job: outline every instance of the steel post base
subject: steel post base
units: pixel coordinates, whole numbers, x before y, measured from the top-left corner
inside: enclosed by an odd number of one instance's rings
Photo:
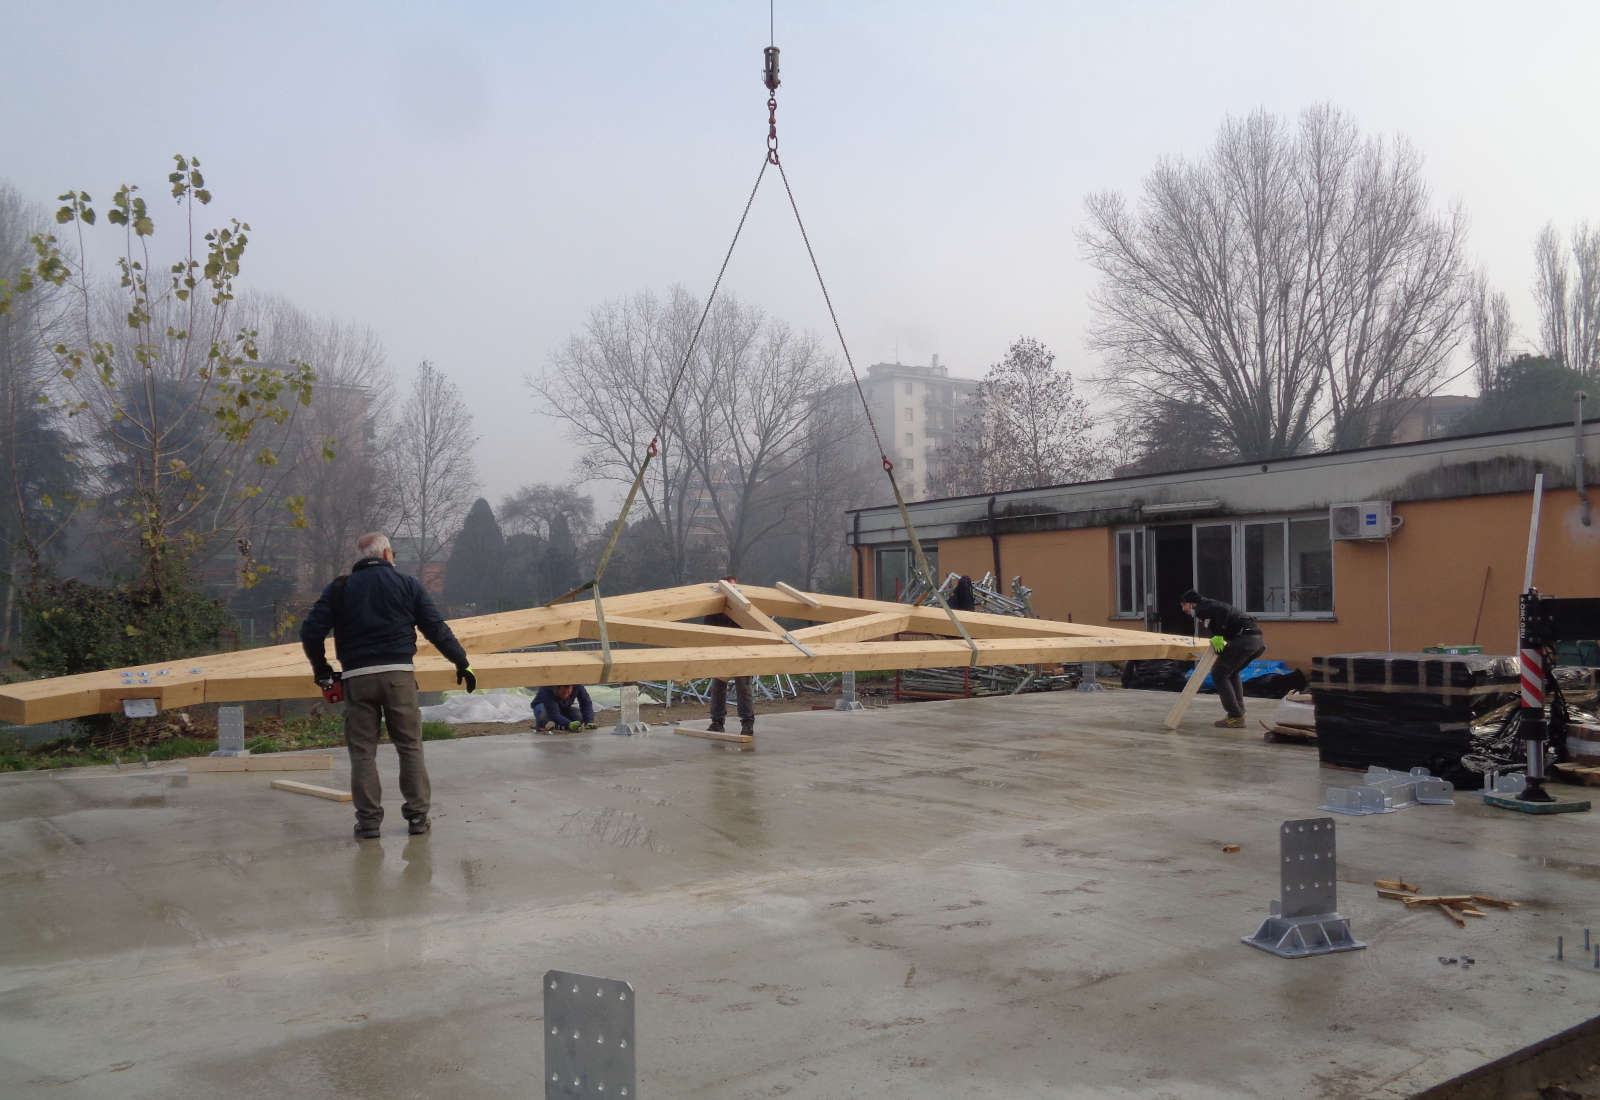
[[[1366,948],[1367,944],[1353,938],[1348,919],[1335,913],[1287,919],[1275,913],[1264,920],[1254,935],[1241,937],[1242,942],[1284,958],[1298,958]]]

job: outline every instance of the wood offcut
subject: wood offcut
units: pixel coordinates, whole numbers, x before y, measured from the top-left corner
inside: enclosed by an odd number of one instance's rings
[[[337,802],[351,802],[353,797],[350,792],[292,780],[280,779],[272,781],[271,788],[311,796]]]

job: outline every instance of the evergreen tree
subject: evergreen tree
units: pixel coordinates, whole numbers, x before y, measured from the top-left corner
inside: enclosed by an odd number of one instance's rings
[[[447,566],[445,595],[448,602],[460,605],[474,605],[481,611],[498,609],[505,595],[505,541],[490,504],[479,497],[472,505],[454,542]]]

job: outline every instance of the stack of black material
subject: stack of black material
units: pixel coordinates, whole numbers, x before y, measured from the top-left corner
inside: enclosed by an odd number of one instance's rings
[[[1460,757],[1469,751],[1471,721],[1519,693],[1520,679],[1515,659],[1482,655],[1442,655],[1411,653],[1359,653],[1314,657],[1310,688],[1314,701],[1319,753],[1322,763],[1362,769],[1374,765],[1400,770],[1426,766],[1436,777],[1461,778]]]

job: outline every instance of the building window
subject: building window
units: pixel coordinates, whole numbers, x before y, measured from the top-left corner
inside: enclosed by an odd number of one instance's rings
[[[903,460],[902,467],[905,472],[910,472],[915,470],[915,461],[913,457],[908,457]]]
[[[1123,530],[1116,533],[1116,613],[1120,616],[1138,616],[1144,614],[1145,602],[1145,545],[1144,532],[1140,530]]]
[[[1294,612],[1332,612],[1332,557],[1329,521],[1325,516],[1313,519],[1289,520],[1289,611]]]
[[[1177,626],[1176,601],[1185,588],[1194,587],[1206,596],[1234,604],[1249,614],[1271,618],[1328,618],[1334,613],[1333,555],[1328,520],[1326,516],[1280,517],[1163,525],[1152,528],[1129,528],[1115,531],[1115,617],[1140,617],[1153,607],[1167,630],[1188,630],[1189,625]]]
[[[904,446],[909,448],[914,446],[914,433],[908,432],[904,434]]]
[[[904,392],[908,395],[914,394],[914,384],[910,382],[906,382]]]
[[[898,601],[913,582],[914,560],[909,547],[877,549],[875,556],[874,598],[887,601]],[[938,556],[936,547],[924,545],[924,552],[934,576],[938,577]]]
[[[910,407],[906,407],[903,412],[903,420],[909,423],[913,421],[914,413],[913,409]]]
[[[1332,547],[1327,517],[1243,523],[1244,569],[1244,610],[1250,613],[1279,616],[1299,613],[1326,614],[1333,612]]]
[[[1249,613],[1284,613],[1287,609],[1287,597],[1284,520],[1243,524],[1244,594],[1243,610]]]

